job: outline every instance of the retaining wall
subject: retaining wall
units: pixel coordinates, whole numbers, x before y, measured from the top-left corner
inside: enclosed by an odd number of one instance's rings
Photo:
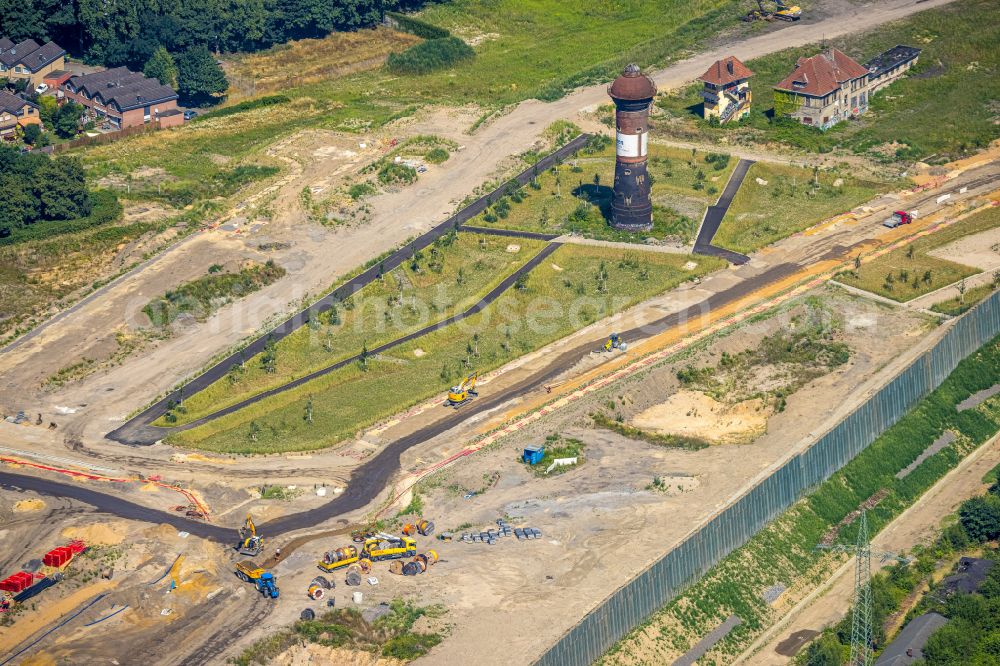
[[[599,658],[616,642],[658,610],[732,551],[746,543],[752,536],[812,488],[830,477],[909,411],[914,405],[940,385],[963,359],[974,352],[1000,333],[1000,292],[997,292],[954,322],[949,330],[934,347],[921,355],[856,410],[823,435],[809,448],[793,457],[635,578],[614,593],[559,639],[536,663],[540,666],[568,666],[589,664]]]

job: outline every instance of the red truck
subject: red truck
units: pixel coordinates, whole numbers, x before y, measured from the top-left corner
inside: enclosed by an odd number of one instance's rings
[[[912,215],[905,211],[900,210],[894,212],[891,217],[890,217],[883,222],[883,225],[891,229],[903,225],[912,223],[913,219]]]

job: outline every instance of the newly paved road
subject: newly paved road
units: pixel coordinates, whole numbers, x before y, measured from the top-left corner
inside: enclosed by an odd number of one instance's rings
[[[447,220],[352,278],[326,296],[292,316],[267,334],[262,335],[241,349],[229,355],[180,388],[170,393],[106,436],[110,439],[128,444],[151,444],[157,440],[149,440],[148,426],[166,412],[169,404],[178,402],[183,397],[190,397],[225,376],[232,366],[263,351],[269,340],[279,341],[307,323],[311,318],[319,315],[366,286],[384,272],[390,271],[409,260],[413,252],[426,248],[439,238],[470,220],[507,193],[513,182],[525,186],[539,171],[543,171],[582,148],[592,136],[584,133],[569,142],[517,176],[461,210]]]
[[[751,165],[754,164],[754,160],[740,159],[716,204],[708,207],[694,245],[694,253],[719,257],[740,266],[750,260],[748,256],[739,253],[712,245],[712,241],[720,226],[736,194],[743,182]]]
[[[603,342],[602,338],[582,342],[563,351],[547,365],[498,394],[482,395],[461,410],[451,410],[446,417],[392,442],[354,471],[344,492],[323,505],[307,511],[283,516],[259,526],[262,532],[276,536],[285,533],[308,528],[366,506],[385,488],[386,481],[399,471],[401,455],[410,448],[448,431],[470,417],[496,408],[521,395],[540,390],[568,368],[587,356]],[[116,496],[94,490],[90,487],[4,471],[0,475],[0,488],[29,490],[45,495],[71,498],[95,507],[100,511],[128,519],[169,524],[178,529],[212,541],[227,543],[233,539],[233,529],[205,523],[174,514],[145,507]],[[767,285],[783,280],[801,270],[798,265],[785,262],[722,291],[712,294],[702,301],[682,310],[621,333],[625,339],[632,340],[654,336],[675,326],[700,318],[706,313],[734,302]],[[828,256],[842,256],[844,248],[834,248]]]

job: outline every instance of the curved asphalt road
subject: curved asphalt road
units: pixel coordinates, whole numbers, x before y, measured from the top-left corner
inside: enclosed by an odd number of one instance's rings
[[[233,365],[262,351],[269,340],[279,341],[307,323],[312,318],[332,308],[334,304],[347,298],[377,278],[380,274],[394,269],[409,259],[415,251],[426,248],[439,238],[484,211],[490,205],[506,194],[513,185],[525,185],[539,172],[549,168],[567,156],[576,152],[588,142],[592,135],[582,134],[494,190],[461,210],[447,220],[346,282],[329,294],[286,320],[270,332],[257,338],[242,349],[223,359],[179,389],[173,391],[106,436],[110,439],[128,444],[151,444],[157,440],[138,436],[141,431],[167,411],[168,404],[179,401],[184,396],[188,397],[202,390],[224,376]]]
[[[451,410],[447,416],[406,436],[392,442],[354,471],[344,492],[323,505],[307,511],[283,516],[259,526],[262,531],[274,535],[309,528],[330,519],[367,506],[384,489],[386,481],[400,469],[400,455],[409,448],[446,432],[472,415],[496,408],[516,397],[542,388],[601,344],[604,338],[581,343],[564,351],[546,366],[501,393],[479,397],[470,405],[459,410]],[[233,529],[194,520],[171,513],[155,510],[81,485],[71,484],[4,471],[0,473],[0,488],[29,490],[46,495],[68,497],[93,506],[100,511],[124,518],[154,523],[166,523],[200,537],[226,544],[233,538]],[[733,302],[764,286],[786,278],[800,269],[796,264],[781,264],[681,311],[667,315],[646,325],[622,332],[623,338],[634,340],[655,335],[684,322],[694,320],[715,309]],[[841,256],[843,248],[834,248],[827,256]]]

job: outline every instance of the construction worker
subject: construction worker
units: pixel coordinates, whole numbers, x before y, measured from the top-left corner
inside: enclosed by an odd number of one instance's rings
[[[281,556],[281,550],[280,548],[276,548],[274,558],[275,556],[275,560],[279,560]]]

